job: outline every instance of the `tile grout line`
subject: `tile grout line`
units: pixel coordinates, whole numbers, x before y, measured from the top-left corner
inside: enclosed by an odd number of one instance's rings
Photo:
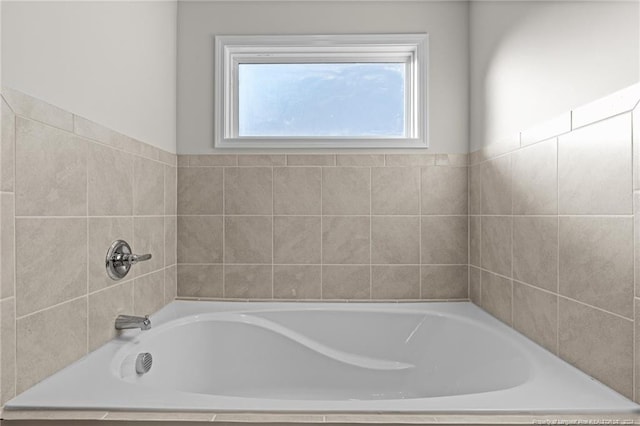
[[[320,167],[320,226],[320,299],[323,299],[323,289],[324,285],[323,270],[324,263],[323,240],[323,235],[324,225],[323,221],[324,213],[323,205],[324,201],[324,167]],[[334,165],[337,164],[337,156],[334,156]]]
[[[560,174],[559,167],[560,147],[559,138],[555,138],[556,158],[556,198],[557,228],[557,245],[556,262],[557,260],[556,269],[557,267],[556,274],[556,344],[555,353],[560,357],[560,297],[559,299],[560,291],[560,214],[560,199],[559,186]]]
[[[275,250],[274,244],[275,238],[274,232],[275,228],[275,168],[273,165],[271,168],[272,181],[271,194],[272,201],[271,206],[271,225],[272,229],[271,242],[272,247],[271,248],[272,253],[271,262],[271,293],[273,298],[275,294],[275,268],[274,264],[275,256],[274,250]],[[287,162],[287,158],[285,155],[285,163]]]
[[[13,189],[14,193],[13,198],[13,247],[14,257],[12,266],[13,270],[13,294],[14,298],[13,303],[13,320],[12,318],[14,333],[14,362],[13,371],[14,378],[12,398],[17,394],[18,375],[17,370],[18,359],[17,340],[18,333],[17,326],[17,256],[15,256],[16,248],[16,209],[17,197],[15,196],[16,184],[16,168],[17,132],[17,122],[15,114],[14,115],[13,155]]]
[[[565,295],[558,294],[557,297],[573,302],[578,303],[587,307],[595,309],[607,314],[615,316],[628,321],[633,321],[633,319],[617,313],[596,306]],[[541,287],[536,286],[532,284],[522,281],[516,280],[519,284],[523,284],[541,291],[547,293],[555,294],[554,293]],[[497,273],[485,268],[480,268],[482,271],[501,278],[507,280],[511,280],[511,278],[501,274]]]
[[[369,170],[369,208],[369,298],[373,300],[372,282],[373,284],[373,270],[372,247],[373,243],[372,236],[372,224],[373,218],[372,213],[373,191],[373,187],[372,172],[373,168],[370,167]],[[386,165],[386,154],[385,157],[384,155]]]
[[[511,205],[509,218],[510,224],[510,269],[511,303],[511,327],[515,329],[514,312],[515,314],[514,299],[515,301],[514,288],[514,282],[513,278],[514,274],[513,272],[514,268],[513,244],[514,240],[514,209],[513,205],[514,193],[514,178],[513,155],[511,154],[508,156],[509,160],[509,168],[510,172],[509,176]]]
[[[632,338],[633,342],[632,351],[632,398],[635,402],[638,398],[636,386],[637,381],[636,376],[638,372],[636,363],[637,355],[636,328],[637,330],[636,311],[636,303],[635,299],[636,291],[636,270],[637,266],[636,255],[636,208],[634,187],[636,183],[635,178],[637,173],[636,169],[638,165],[635,158],[637,147],[635,143],[634,126],[634,114],[632,111],[631,116],[631,127],[630,131],[631,135],[631,181],[632,185],[631,204],[633,216],[632,223],[632,228],[633,272],[632,307],[633,323]]]
[[[483,170],[484,166],[478,166],[479,184],[479,192],[478,196],[479,207],[480,229],[479,255],[480,281],[480,305],[484,310],[483,306],[484,304],[483,297],[483,275],[482,271],[483,265],[483,237],[484,221],[483,210],[484,206],[483,199]]]
[[[226,173],[226,169],[223,169],[222,172],[222,233],[222,294],[223,300],[226,296],[226,256],[227,252],[226,247],[226,197],[225,184],[226,182],[225,177]],[[237,158],[236,161],[237,164]]]
[[[418,210],[420,216],[418,220],[419,235],[419,256],[418,261],[420,265],[419,268],[419,280],[418,282],[419,298],[422,299],[422,215],[422,177],[423,169],[418,167],[418,176],[419,180],[418,185],[419,190],[418,197],[418,203],[419,201]]]
[[[466,195],[467,217],[467,282],[467,295],[470,301],[471,301],[471,240],[471,225],[470,202],[470,194],[471,188],[470,177],[471,175],[470,170],[470,166],[467,166],[467,174],[466,178],[467,186]]]
[[[87,160],[85,166],[85,192],[86,196],[85,213],[86,214],[85,221],[85,226],[86,234],[85,238],[86,260],[85,283],[86,301],[85,305],[86,313],[86,341],[85,354],[89,353],[90,330],[89,317],[90,319],[89,308],[89,267],[90,263],[89,234],[89,156],[90,149],[87,145]],[[72,115],[73,127],[75,132],[75,115]]]

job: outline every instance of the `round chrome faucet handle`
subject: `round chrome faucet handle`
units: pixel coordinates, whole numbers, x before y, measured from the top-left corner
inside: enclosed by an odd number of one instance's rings
[[[123,240],[118,240],[113,242],[108,251],[105,262],[106,271],[109,277],[114,280],[119,280],[125,277],[128,273],[132,266],[142,261],[146,261],[152,258],[152,254],[145,254],[141,255],[133,254],[131,248],[127,242]]]

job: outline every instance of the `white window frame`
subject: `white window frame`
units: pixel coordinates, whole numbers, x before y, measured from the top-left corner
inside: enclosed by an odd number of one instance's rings
[[[377,34],[373,35],[353,35],[215,36],[215,91],[214,144],[216,148],[422,148],[428,148],[428,34]],[[238,65],[246,63],[329,63],[396,62],[406,62],[405,85],[405,137],[391,138],[357,137],[239,137],[238,132]]]

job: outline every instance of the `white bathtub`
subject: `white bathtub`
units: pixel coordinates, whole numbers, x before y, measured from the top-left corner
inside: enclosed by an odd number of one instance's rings
[[[130,331],[10,401],[5,409],[90,409],[115,410],[329,412],[485,412],[580,413],[599,412],[622,413],[638,412],[639,406],[569,365],[469,303],[343,304],[189,302],[176,300],[152,317],[153,327],[150,331]],[[134,360],[137,354],[148,351],[153,357],[153,366],[146,375],[135,374]]]

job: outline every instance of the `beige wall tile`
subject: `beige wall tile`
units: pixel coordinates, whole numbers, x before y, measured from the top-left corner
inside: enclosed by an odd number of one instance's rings
[[[164,301],[165,305],[169,303],[176,299],[177,295],[177,264],[169,267],[164,270],[165,276]]]
[[[274,170],[274,214],[301,215],[321,214],[321,169],[318,167],[276,167]]]
[[[467,167],[434,166],[422,168],[421,175],[421,190],[422,214],[467,214],[468,184]]]
[[[469,163],[470,165],[474,165],[479,163],[484,160],[483,151],[481,150],[475,150],[477,151],[470,152],[469,155]]]
[[[560,115],[521,132],[521,145],[523,146],[533,144],[571,131],[571,112],[568,111]]]
[[[63,219],[16,219],[16,281],[17,315],[22,316],[67,300],[86,294],[87,264],[87,220],[83,218],[67,218]],[[53,273],[52,265],[59,264],[60,247],[73,248],[73,268],[62,268]]]
[[[469,267],[469,297],[472,302],[477,305],[481,307],[481,269],[473,267]]]
[[[106,217],[102,218],[89,218],[88,229],[88,250],[89,256],[88,269],[88,286],[90,293],[115,284],[117,283],[108,276],[105,267],[105,257],[108,249],[114,241],[121,239],[133,245],[133,218],[129,217]],[[125,280],[131,279],[134,274],[132,270]],[[132,247],[135,253],[136,247]],[[135,265],[136,269],[140,265]]]
[[[0,128],[0,190],[14,192],[15,157],[15,116],[4,100],[0,96],[0,121],[2,125]]]
[[[466,154],[436,154],[436,165],[443,166],[467,166],[469,163],[469,154],[465,153]]]
[[[633,186],[634,190],[640,189],[640,108],[635,107],[632,113],[632,135],[633,139],[632,144],[633,157],[632,161],[633,165],[633,179],[634,181]]]
[[[309,155],[303,154],[293,155],[287,155],[287,165],[292,166],[336,166],[336,159],[334,154],[315,154]]]
[[[386,166],[430,166],[435,165],[435,161],[436,155],[432,154],[387,154],[385,162]]]
[[[420,217],[402,217],[382,216],[380,217],[372,217],[371,230],[371,253],[372,263],[377,264],[416,264],[420,262],[420,241],[419,237],[420,221]]]
[[[11,108],[17,114],[73,133],[73,115],[69,112],[62,110],[62,109],[30,96],[9,88],[3,86],[2,94]]]
[[[634,312],[634,357],[634,385],[635,383],[634,392],[634,401],[637,402],[640,398],[640,357],[637,356],[640,352],[640,299],[634,298],[635,311]]]
[[[222,216],[178,216],[177,221],[177,263],[221,263],[223,258],[223,220]]]
[[[272,298],[272,265],[225,265],[224,272],[224,296],[227,298],[258,298],[263,299],[268,298]]]
[[[512,214],[512,193],[511,170],[511,156],[508,155],[483,163],[481,167],[481,206],[482,214]]]
[[[307,423],[322,423],[324,417],[320,415],[297,414],[285,413],[287,414],[269,413],[220,413],[216,415],[215,421],[218,423],[224,422],[233,423],[241,422],[252,423],[268,423],[281,425],[284,424],[290,424],[293,426],[298,426]]]
[[[238,166],[286,166],[286,155],[283,154],[279,155],[270,155],[266,154],[252,155],[246,154],[248,155],[238,155]]]
[[[514,281],[513,288],[513,327],[520,332],[537,343],[554,353],[557,353],[558,296]]]
[[[164,215],[164,165],[158,162],[135,156],[134,161],[133,198],[134,196],[134,215]]]
[[[16,383],[16,332],[15,309],[15,299],[5,299],[0,302],[0,363],[0,404],[4,405],[8,400],[13,398],[16,394],[15,381]]]
[[[481,265],[481,216],[469,216],[469,264],[480,267]]]
[[[560,357],[627,397],[632,397],[633,371],[633,322],[578,303],[560,297],[559,304],[559,353]]]
[[[419,200],[420,186],[420,169],[416,167],[386,167],[384,168],[372,168],[372,213],[379,215],[410,215],[419,214],[420,208]]]
[[[321,265],[274,265],[273,286],[273,298],[284,299],[321,299]]]
[[[427,265],[422,267],[421,274],[421,299],[466,299],[469,297],[468,290],[468,265]]]
[[[133,209],[133,157],[123,152],[95,143],[88,143],[88,212],[90,216],[101,216],[132,215]]]
[[[468,196],[468,200],[469,206],[468,205],[469,214],[481,214],[481,187],[482,183],[481,178],[483,165],[477,164],[468,168],[468,180],[469,178],[468,186],[469,192]]]
[[[224,180],[225,214],[266,215],[272,214],[273,208],[272,168],[268,167],[240,167],[236,168],[224,168]]]
[[[633,226],[631,218],[592,217],[560,217],[559,286],[560,293],[580,301],[632,318],[633,310]]]
[[[511,152],[520,148],[520,132],[517,132],[498,140],[494,141],[487,145],[482,148],[482,158],[487,159],[492,159],[504,154]]]
[[[20,393],[86,354],[87,350],[87,299],[83,297],[54,307],[17,320],[17,393]]]
[[[48,216],[85,216],[87,211],[87,143],[78,137],[37,122],[16,117],[16,215],[27,216],[43,215]]]
[[[433,424],[441,422],[444,423],[453,423],[448,421],[451,415],[439,416],[437,417],[419,414],[383,414],[379,413],[369,414],[350,414],[329,414],[325,416],[325,422],[332,424],[366,424],[370,425],[379,424]],[[454,419],[455,423],[463,424]],[[463,423],[468,424],[468,422]]]
[[[188,158],[189,166],[194,167],[203,167],[226,166],[232,167],[237,166],[238,160],[237,155],[215,155],[189,155]]]
[[[324,168],[322,180],[322,210],[324,215],[346,215],[369,214],[370,210],[371,186],[370,169],[361,167],[336,167],[334,168]]]
[[[482,307],[488,312],[500,320],[510,325],[512,324],[512,281],[486,271],[482,271],[481,280],[481,293]]]
[[[223,210],[223,168],[177,168],[177,210],[178,214],[222,214]]]
[[[322,224],[322,262],[328,264],[369,264],[370,260],[370,217],[366,216],[324,216]]]
[[[146,159],[159,161],[160,157],[160,152],[161,150],[153,146],[134,139],[130,139],[128,145],[129,147],[125,146],[125,151],[144,158]]]
[[[230,217],[225,217],[225,234],[224,239],[225,243],[224,254],[224,263],[261,264],[272,263],[273,229],[273,221],[271,216],[232,216]]]
[[[164,220],[164,266],[170,266],[176,264],[177,260],[177,217],[173,216],[166,216]]]
[[[133,302],[134,297],[133,290],[133,280],[122,284],[119,284],[102,291],[89,295],[88,303],[89,351],[95,350],[111,339],[115,338],[117,333],[114,326],[115,320],[118,315],[133,315],[134,311]]]
[[[638,297],[640,296],[640,192],[635,192],[633,195],[634,211],[634,215],[633,219],[634,223],[634,266],[635,272],[634,276],[635,284],[635,296]]]
[[[559,214],[630,214],[632,210],[632,200],[631,127],[630,114],[626,114],[593,124],[560,137],[558,149],[559,201]]]
[[[483,216],[481,222],[481,239],[482,267],[496,273],[507,276],[511,276],[512,260],[512,217],[508,216]]]
[[[15,216],[14,203],[15,199],[13,193],[2,193],[0,196],[0,300],[14,295],[15,291]]]
[[[74,133],[80,136],[97,141],[115,148],[121,149],[126,149],[131,143],[131,138],[128,137],[111,130],[99,124],[82,117],[75,115],[73,121]]]
[[[421,218],[422,258],[422,264],[464,264],[468,263],[468,216],[424,216]]]
[[[371,280],[371,299],[418,299],[420,296],[420,265],[373,265],[371,271],[372,275]]]
[[[87,420],[99,420],[103,418],[107,415],[107,411],[93,410],[15,410],[10,412],[5,410],[3,413],[3,421],[14,421],[19,420],[21,425],[26,426],[37,426],[47,422],[67,422],[73,420],[74,426],[94,426],[96,425],[82,421]]]
[[[552,139],[515,152],[512,157],[513,165],[513,214],[521,214],[540,215],[557,214],[558,210],[557,163],[557,139]]]
[[[513,278],[532,285],[556,292],[558,283],[558,217],[513,217]]]
[[[634,108],[637,104],[640,96],[640,84],[636,83],[623,89],[610,94],[580,107],[572,109],[572,124],[573,128],[581,127],[586,125],[624,112]]]
[[[127,425],[133,423],[145,426],[149,426],[157,422],[171,426],[187,426],[200,423],[209,422],[217,415],[212,413],[202,412],[167,412],[169,411],[157,412],[124,411],[120,412],[110,412],[104,417],[99,418],[102,422],[99,424],[120,424]],[[98,426],[94,424],[85,426]]]
[[[385,166],[385,156],[382,154],[337,154],[337,166],[352,166],[375,167]]]
[[[152,254],[152,259],[137,264],[133,269],[135,276],[159,270],[164,267],[164,217],[134,217],[134,223],[133,242],[131,246],[133,252],[137,254]]]
[[[164,182],[165,198],[164,202],[165,210],[164,215],[177,215],[177,168],[172,166],[164,165]]]
[[[135,315],[152,315],[164,306],[164,271],[160,270],[137,278],[133,282],[134,292],[133,307]]]
[[[370,265],[326,265],[322,267],[322,299],[371,299],[370,278]]]
[[[321,217],[291,216],[276,216],[274,219],[274,262],[281,264],[317,264],[321,263]]]
[[[177,267],[177,295],[180,297],[208,297],[219,298],[224,296],[223,289],[223,265],[179,265]]]

